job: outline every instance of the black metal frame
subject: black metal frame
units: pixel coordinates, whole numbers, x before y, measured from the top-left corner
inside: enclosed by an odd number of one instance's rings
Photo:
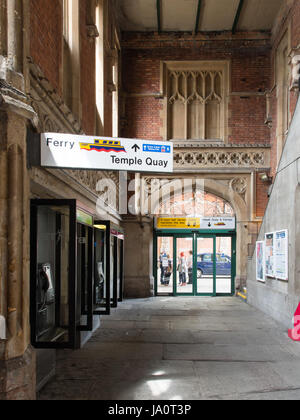
[[[123,298],[124,276],[124,239],[122,239],[118,236],[114,236],[114,244],[113,263],[114,261],[113,268],[113,296],[111,300],[113,309],[118,306],[118,302],[122,302]],[[123,230],[118,227],[114,225],[111,225],[111,229],[115,229],[120,233],[124,234]],[[118,241],[120,241],[120,255],[118,255]],[[119,265],[119,289],[118,286],[118,263]]]
[[[99,305],[97,305],[97,309],[94,308],[93,313],[95,315],[110,315],[111,302],[110,289],[110,222],[108,221],[94,221],[94,225],[100,224],[105,226],[106,227],[105,234],[105,245],[106,249],[105,262],[105,275],[106,287],[105,306],[103,310],[99,310]]]
[[[93,315],[110,315],[110,307],[117,307],[118,302],[122,301],[123,297],[124,278],[124,241],[119,234],[123,230],[114,225],[109,221],[103,221],[95,222],[94,225],[100,224],[105,226],[105,245],[106,249],[105,262],[106,294],[104,307],[100,309],[94,305],[94,289],[95,251],[94,240],[96,227],[77,220],[77,211],[79,207],[75,199],[33,199],[30,205],[31,212],[30,217],[30,307],[31,343],[36,348],[52,349],[66,348],[75,349],[80,347],[80,331],[93,331]],[[56,218],[56,236],[57,234],[55,253],[55,288],[56,292],[55,301],[55,325],[65,329],[68,334],[66,342],[54,341],[39,341],[38,337],[37,312],[37,289],[38,251],[38,207],[67,207],[69,211],[69,248],[68,253],[69,257],[68,284],[68,325],[60,325],[61,298],[60,294],[61,288],[61,237],[60,233],[62,228],[61,215],[57,211]],[[81,250],[78,244],[78,234],[77,229],[84,229],[84,235],[87,240],[88,253],[85,248]],[[82,270],[85,269],[86,261],[88,266],[88,271],[82,272],[83,276],[78,277],[77,264],[78,252],[82,252]],[[113,257],[113,297],[110,292],[111,284],[111,268],[109,263]],[[114,251],[112,256],[110,246],[113,228],[119,233],[113,236],[114,244]],[[80,315],[86,315],[86,323],[82,324]],[[118,289],[118,267],[119,263],[119,276],[120,280]],[[120,251],[118,259],[118,247]],[[88,261],[84,260],[87,256]]]
[[[118,261],[118,238],[117,236],[113,236],[113,256],[112,254],[113,260],[113,295],[111,298],[111,307],[116,308],[118,305],[118,280],[117,276],[118,274],[118,269],[117,265]]]
[[[94,314],[103,315],[110,315],[110,308],[115,308],[118,306],[118,302],[122,302],[123,298],[124,280],[124,240],[116,236],[111,234],[111,230],[114,229],[120,233],[124,234],[123,230],[118,226],[114,225],[111,221],[95,221],[94,223],[95,225],[100,224],[106,226],[106,290],[106,311],[100,311],[98,310],[94,311]],[[111,280],[111,275],[110,262],[112,257],[113,259],[113,282],[112,286],[113,294],[114,295],[110,296]],[[113,235],[114,244],[113,255],[111,255],[111,238]],[[121,264],[120,265],[119,270],[120,279],[119,290],[118,287],[118,275],[117,277],[118,269],[117,263]],[[121,241],[120,248],[120,257],[118,260],[118,241]]]
[[[39,199],[31,200],[30,210],[31,208],[30,221],[30,311],[31,333],[31,344],[36,348],[70,348],[72,349],[77,347],[76,310],[76,269],[75,265],[76,259],[76,200],[53,199],[51,200]],[[41,206],[48,206],[69,207],[70,211],[69,230],[69,262],[68,285],[68,293],[69,297],[68,304],[68,326],[64,326],[68,332],[68,341],[64,342],[43,342],[37,340],[37,323],[36,312],[37,292],[36,288],[37,270],[38,228],[37,208]],[[61,279],[60,272],[61,264],[60,252],[61,242],[57,240],[56,257],[57,257],[55,270],[56,276],[55,282],[56,290],[60,290],[61,284]],[[55,300],[55,320],[57,324],[60,317],[60,299]],[[59,218],[57,214],[56,223],[56,228],[61,227]]]
[[[87,279],[85,277],[85,251],[82,246],[81,253],[82,263],[80,275],[84,282],[80,285],[81,289],[80,291],[81,297],[81,314],[77,315],[87,315],[86,325],[82,325],[80,320],[80,324],[76,327],[80,331],[93,331],[93,305],[94,283],[94,275],[93,271],[94,263],[93,247],[94,239],[94,230],[92,226],[86,225],[81,222],[77,222],[78,227],[80,227],[82,231],[81,234],[86,227],[87,229],[87,244],[85,244],[88,248],[88,259],[87,264],[88,268]],[[87,291],[87,305],[85,305],[85,291]],[[79,275],[79,273],[76,274]]]
[[[121,302],[123,301],[124,293],[124,239],[117,239],[120,240],[120,287],[119,292],[118,301]]]

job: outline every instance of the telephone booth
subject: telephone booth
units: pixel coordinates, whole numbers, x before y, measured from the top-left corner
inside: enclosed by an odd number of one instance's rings
[[[123,296],[123,245],[124,235],[122,230],[108,221],[95,221],[92,213],[76,200],[67,200],[55,199],[51,200],[37,199],[31,201],[30,291],[31,299],[30,310],[31,332],[31,343],[36,348],[48,349],[61,348],[79,348],[86,335],[94,329],[99,315],[110,315],[110,307],[116,307]]]

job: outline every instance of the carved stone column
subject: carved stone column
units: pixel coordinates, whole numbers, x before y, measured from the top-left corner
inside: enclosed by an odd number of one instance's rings
[[[35,354],[30,345],[29,304],[29,202],[30,195],[29,178],[27,167],[27,149],[26,142],[28,121],[36,115],[29,104],[25,93],[23,71],[23,28],[23,0],[9,0],[7,4],[7,14],[1,16],[1,21],[8,25],[1,29],[2,33],[1,39],[7,39],[7,55],[2,43],[0,59],[0,208],[0,310],[1,321],[5,323],[0,340],[0,400],[35,399]],[[4,2],[0,0],[0,5],[3,6]],[[2,31],[7,31],[5,36]]]
[[[18,72],[22,72],[23,68],[23,0],[9,0],[7,3],[7,17],[8,21],[7,30],[7,35],[8,57],[11,67],[15,69]]]

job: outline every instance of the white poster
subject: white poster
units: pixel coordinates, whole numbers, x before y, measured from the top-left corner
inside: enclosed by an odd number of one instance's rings
[[[275,269],[274,248],[274,243],[275,233],[273,232],[271,233],[266,233],[265,236],[265,275],[269,277],[275,277]]]
[[[148,140],[96,137],[98,136],[83,136],[70,134],[52,133],[45,133],[41,135],[41,166],[45,167],[58,168],[88,169],[101,170],[125,171],[140,172],[169,173],[173,172],[173,142],[160,142]]]
[[[265,245],[264,241],[258,241],[256,244],[256,277],[258,281],[265,282]]]
[[[276,278],[283,280],[288,280],[288,232],[289,231],[285,230],[275,232],[275,274]]]

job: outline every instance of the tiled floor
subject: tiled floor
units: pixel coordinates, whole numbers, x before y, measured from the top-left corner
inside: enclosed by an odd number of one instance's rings
[[[300,399],[300,343],[293,342],[288,338],[286,330],[269,317],[236,298],[212,298],[161,297],[145,299],[126,300],[108,317],[103,317],[101,327],[83,349],[75,351],[58,351],[57,375],[39,394],[40,400],[68,400],[73,399],[112,400],[178,400],[231,399],[237,400],[252,399]]]

